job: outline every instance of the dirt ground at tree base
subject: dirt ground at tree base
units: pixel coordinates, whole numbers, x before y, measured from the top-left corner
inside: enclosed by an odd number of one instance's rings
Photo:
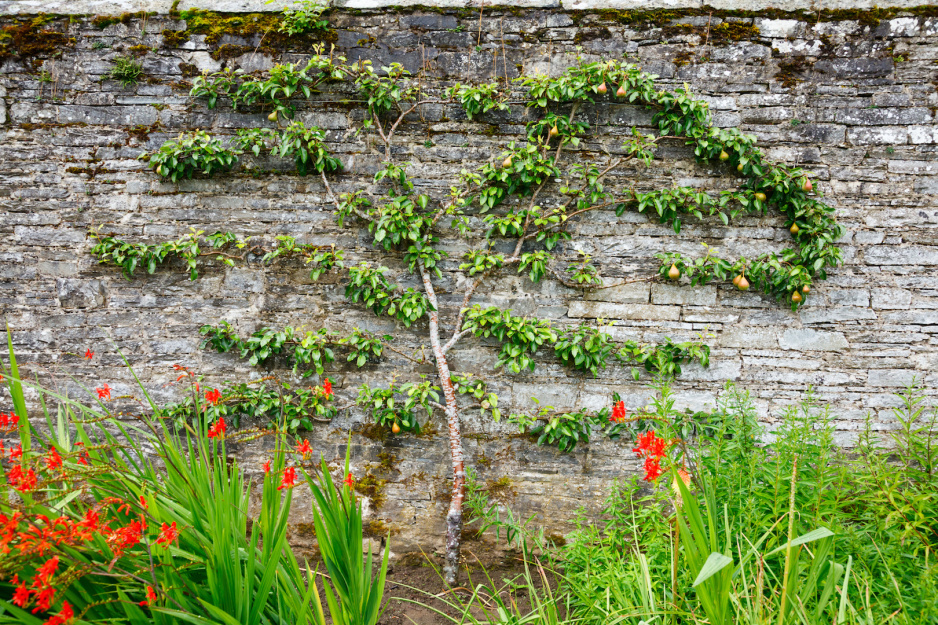
[[[442,558],[420,552],[405,554],[389,567],[385,593],[388,607],[379,621],[379,625],[433,625],[464,622],[459,620],[460,610],[457,606],[464,605],[479,584],[499,588],[504,602],[512,601],[525,613],[531,608],[525,582],[525,565],[520,551],[495,549],[493,544],[477,543],[463,547],[463,564],[455,589],[448,589],[441,576]],[[532,568],[530,572],[537,586],[541,587],[542,583],[536,570]],[[436,609],[456,618],[453,622],[430,608]],[[471,611],[481,617],[482,611],[477,603]],[[548,574],[551,587],[556,588],[556,580]],[[447,601],[454,605],[446,606]]]

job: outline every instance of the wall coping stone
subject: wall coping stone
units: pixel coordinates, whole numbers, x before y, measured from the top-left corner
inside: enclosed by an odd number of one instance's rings
[[[627,9],[639,10],[662,9],[675,10],[712,8],[718,10],[744,10],[757,11],[770,8],[786,11],[816,10],[815,0],[567,0],[512,0],[496,1],[486,0],[485,6],[523,8],[549,8],[567,10]],[[161,14],[169,13],[174,0],[0,0],[0,15],[35,14],[41,12],[51,14],[119,14],[125,12],[152,11]],[[442,8],[479,8],[481,0],[334,0],[332,4],[336,9],[354,9],[363,10],[393,7],[422,6]],[[179,10],[194,8],[223,12],[244,13],[277,11],[287,0],[280,3],[266,4],[265,0],[184,0],[178,5]],[[852,9],[871,9],[880,4],[875,0],[827,0],[823,8],[829,10]],[[888,4],[878,8],[910,8],[927,4],[921,0],[891,0]]]

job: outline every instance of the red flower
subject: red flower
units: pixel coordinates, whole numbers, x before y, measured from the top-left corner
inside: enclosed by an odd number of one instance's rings
[[[223,417],[221,417],[208,429],[208,438],[214,438],[218,437],[223,438],[226,432],[226,425]]]
[[[36,487],[38,482],[37,477],[33,469],[29,469],[24,473],[19,465],[15,465],[9,472],[8,477],[8,481],[15,490],[25,493],[31,491]]]
[[[144,495],[140,495],[139,498],[139,502],[142,507],[146,510],[148,509],[148,504]]]
[[[659,457],[663,456],[666,448],[666,443],[665,439],[657,437],[654,431],[650,431],[644,434],[638,436],[638,446],[632,450],[640,457]]]
[[[101,388],[94,389],[97,391],[99,399],[110,400],[110,394],[111,388],[106,384]]]
[[[297,476],[295,468],[291,467],[287,467],[284,471],[282,478],[282,482],[278,489],[278,490],[282,490],[286,488],[291,488],[296,485],[296,480]]]
[[[333,394],[331,381],[327,378],[323,381],[323,391],[326,398],[330,398]]]
[[[85,353],[84,357],[89,360],[90,360],[94,357],[94,352],[89,349],[85,352]]]
[[[57,569],[59,561],[58,556],[54,556],[48,560],[36,570],[33,586],[39,588],[48,585],[49,579],[54,574]]]
[[[221,393],[218,389],[214,389],[206,392],[205,395],[206,400],[213,405],[217,405],[217,404],[221,397]]]
[[[615,423],[621,423],[625,421],[626,417],[626,410],[624,405],[624,401],[621,400],[613,404],[612,413],[609,419],[610,422]]]
[[[20,459],[22,456],[22,445],[16,445],[18,446],[10,449],[10,460],[13,461]]]
[[[661,475],[662,471],[660,464],[660,459],[657,457],[649,457],[645,459],[644,467],[645,473],[644,480],[649,482],[657,479]]]
[[[144,601],[139,602],[139,605],[144,607],[155,602],[157,600],[157,596],[155,592],[151,586],[147,586],[147,590],[146,592],[147,596],[147,600],[142,600]]]
[[[157,540],[157,544],[168,546],[178,539],[178,532],[176,528],[176,522],[174,521],[170,526],[164,522],[162,525],[160,535]]]
[[[48,455],[45,460],[47,469],[52,470],[62,467],[62,460],[55,447],[51,447]]]
[[[343,481],[349,488],[352,488],[354,484],[354,480],[353,476],[351,472],[349,472],[346,477]]]
[[[16,589],[14,592],[13,601],[14,604],[22,608],[29,602],[30,596],[33,591],[27,589],[25,582],[22,582]]]
[[[265,474],[269,473],[271,470],[270,460],[268,460],[264,462],[263,467]]]
[[[81,442],[77,442],[75,446],[79,448],[79,454],[77,458],[77,463],[81,465],[88,465],[89,457],[87,453],[83,451],[85,445]]]
[[[45,622],[44,625],[64,625],[74,617],[74,613],[69,603],[65,601],[61,610],[57,615],[52,617]]]
[[[305,456],[309,454],[312,454],[313,450],[310,445],[308,439],[304,439],[302,443],[298,444],[296,449],[296,453],[301,454]]]
[[[50,608],[56,591],[53,587],[49,586],[37,593],[36,602],[36,606],[32,611],[33,614],[43,611],[48,611]]]

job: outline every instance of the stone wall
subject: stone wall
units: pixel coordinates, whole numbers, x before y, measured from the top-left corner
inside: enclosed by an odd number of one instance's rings
[[[711,367],[688,366],[675,384],[680,408],[707,409],[728,379],[751,391],[767,424],[811,386],[837,417],[838,441],[849,444],[868,413],[887,428],[896,391],[916,377],[934,387],[938,322],[938,125],[938,17],[924,9],[910,12],[766,13],[764,17],[696,9],[657,14],[494,8],[430,10],[334,11],[329,17],[343,55],[426,70],[427,84],[489,80],[509,74],[558,71],[580,54],[587,58],[628,58],[659,77],[665,89],[687,84],[709,101],[717,124],[755,133],[772,158],[808,168],[848,232],[842,242],[846,264],[817,286],[797,314],[756,293],[740,293],[727,284],[699,288],[647,281],[586,294],[551,281],[536,284],[512,275],[500,277],[476,300],[567,324],[604,318],[617,338],[687,340],[703,332],[713,347]],[[219,136],[269,124],[263,115],[207,108],[187,96],[192,72],[232,66],[252,71],[305,57],[297,51],[257,51],[259,38],[226,36],[211,46],[198,34],[176,48],[166,45],[161,31],[183,29],[184,22],[164,13],[96,27],[91,16],[56,19],[49,27],[67,34],[50,58],[0,58],[0,307],[26,369],[67,390],[107,383],[120,395],[134,390],[116,349],[128,356],[144,383],[162,401],[177,398],[171,365],[184,364],[206,375],[208,384],[253,379],[265,374],[230,356],[200,351],[198,327],[226,318],[245,334],[263,325],[395,332],[402,352],[422,345],[422,336],[346,303],[335,279],[312,283],[302,264],[206,266],[194,283],[179,265],[128,280],[90,256],[89,227],[98,226],[132,241],[165,241],[190,231],[225,229],[263,239],[286,233],[312,243],[337,243],[358,258],[378,259],[361,230],[337,227],[321,183],[292,174],[292,164],[276,159],[244,159],[246,167],[229,174],[168,185],[135,158],[184,130],[204,127]],[[612,478],[638,469],[627,444],[597,440],[566,455],[513,436],[511,428],[467,416],[467,452],[486,481],[510,475],[515,507],[556,525],[580,505],[595,505]],[[698,255],[703,241],[730,258],[783,248],[790,238],[778,215],[742,219],[729,228],[715,220],[686,224],[679,236],[639,214],[600,212],[581,219],[561,256],[588,251],[611,279],[648,277],[658,265],[654,253],[675,250]],[[442,525],[449,462],[443,434],[396,437],[383,442],[354,433],[353,463],[359,476],[369,471],[384,481],[384,503],[371,516],[397,531],[400,548],[432,544]],[[522,106],[469,123],[458,106],[426,106],[402,128],[401,153],[424,192],[444,195],[460,169],[486,162],[522,133],[527,114]],[[452,353],[456,369],[487,375],[510,409],[528,409],[532,395],[558,408],[607,406],[614,390],[633,408],[645,405],[650,394],[646,379],[634,383],[627,368],[611,367],[598,379],[574,375],[546,354],[535,372],[512,376],[493,373],[495,344],[469,339]],[[379,159],[374,141],[359,133],[361,109],[352,92],[338,85],[300,107],[299,118],[327,129],[329,146],[346,167],[333,184],[337,192],[367,187]],[[728,188],[733,179],[719,169],[696,165],[689,150],[676,142],[662,147],[652,165],[615,170],[609,184],[650,188],[689,185],[707,189]],[[357,384],[434,372],[392,354],[388,360],[360,371],[334,365],[329,372],[343,401],[354,396]],[[605,103],[583,111],[598,131],[587,150],[621,141],[622,123],[648,128],[652,113],[637,107]],[[354,408],[308,434],[318,450],[338,458],[349,431],[368,419]],[[147,81],[129,89],[103,78],[113,59],[138,45]],[[235,450],[253,470],[259,470],[267,446],[262,440]],[[446,312],[458,307],[455,278],[448,270],[442,282]],[[451,271],[466,244],[447,239]],[[78,356],[88,348],[96,353],[89,363]],[[216,50],[230,43],[228,59]]]

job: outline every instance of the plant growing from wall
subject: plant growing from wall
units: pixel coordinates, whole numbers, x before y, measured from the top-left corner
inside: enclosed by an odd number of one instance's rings
[[[125,88],[136,85],[144,74],[142,64],[131,56],[115,58],[109,71],[105,76],[106,79],[118,81]]]
[[[363,261],[339,269],[347,272],[345,295],[350,301],[425,335],[436,372],[435,380],[391,382],[385,390],[362,385],[357,401],[393,432],[419,429],[421,413],[443,412],[446,420],[453,473],[452,496],[447,518],[445,578],[453,583],[458,567],[466,470],[461,433],[461,414],[477,408],[484,417],[501,418],[498,399],[485,383],[451,369],[447,355],[470,335],[498,342],[497,367],[512,375],[534,369],[549,348],[560,362],[582,375],[597,375],[612,360],[665,377],[679,375],[684,362],[709,362],[709,348],[698,342],[642,345],[632,341],[618,343],[596,326],[566,327],[478,303],[480,288],[498,274],[517,273],[537,283],[550,277],[569,287],[585,289],[607,286],[593,260],[579,253],[571,259],[566,242],[574,236],[578,216],[595,210],[636,211],[652,215],[678,233],[685,220],[719,218],[724,224],[742,214],[762,214],[771,207],[784,213],[796,246],[752,259],[720,259],[711,252],[697,260],[675,253],[662,254],[661,278],[676,281],[686,275],[693,285],[731,278],[742,291],[752,286],[799,307],[811,285],[841,260],[836,243],[842,232],[830,209],[816,197],[806,171],[767,161],[750,135],[713,127],[707,105],[684,89],[669,92],[656,89],[654,77],[619,61],[579,63],[559,75],[520,78],[532,113],[525,139],[509,143],[503,152],[475,170],[464,170],[446,198],[420,193],[395,151],[395,137],[402,124],[423,105],[459,102],[472,117],[507,106],[508,96],[497,85],[461,86],[431,94],[397,63],[376,72],[366,60],[350,65],[339,55],[323,56],[320,50],[301,70],[298,65],[275,66],[267,78],[228,73],[205,77],[194,86],[193,95],[207,97],[210,109],[226,96],[234,107],[259,105],[279,127],[279,114],[292,118],[294,94],[308,96],[313,86],[327,80],[351,80],[366,103],[362,131],[375,134],[381,161],[370,188],[336,196],[326,174],[336,169],[321,134],[302,135],[314,166],[301,173],[318,173],[341,226],[357,224],[368,231],[374,249],[401,262],[419,288],[396,283],[390,268]],[[713,195],[688,188],[641,191],[609,188],[606,176],[630,161],[652,163],[658,145],[666,141],[689,144],[700,163],[726,168],[738,178],[737,189]],[[220,351],[238,350],[254,364],[290,350],[295,372],[320,373],[334,358],[330,333],[263,330],[244,340],[229,326],[205,327],[206,344]],[[634,128],[610,157],[582,159],[573,153],[592,132],[581,108],[616,101],[654,108],[658,134],[642,134]],[[605,423],[607,436],[623,435],[626,420],[621,405],[611,414],[539,409],[532,415],[513,415],[511,420],[543,442],[568,451]],[[263,150],[283,151],[283,135],[271,130],[240,132],[241,145],[258,155]],[[366,366],[380,342],[359,332],[347,361]],[[455,268],[440,245],[443,236],[461,236],[469,249]],[[459,306],[443,307],[437,291],[457,287]]]

